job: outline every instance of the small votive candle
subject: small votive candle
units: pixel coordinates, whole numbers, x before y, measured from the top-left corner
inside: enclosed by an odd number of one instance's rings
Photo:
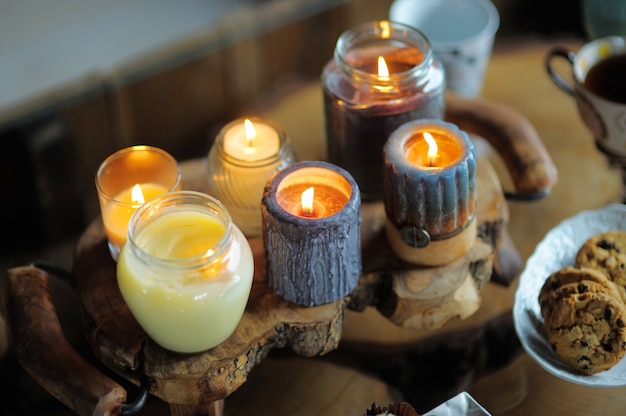
[[[234,332],[243,315],[250,293],[254,269],[251,249],[246,238],[231,220],[225,207],[213,197],[193,191],[181,191],[162,195],[148,202],[137,210],[131,218],[127,243],[123,246],[117,265],[117,280],[122,295],[132,314],[151,339],[164,348],[175,352],[190,353],[207,350],[223,342]]]
[[[139,145],[121,149],[104,160],[97,172],[95,181],[98,194],[102,218],[110,252],[113,258],[117,259],[119,252],[127,237],[128,227],[130,218],[137,208],[150,199],[164,193],[181,189],[181,173],[178,163],[168,152],[156,147]]]
[[[272,174],[296,161],[295,153],[288,138],[282,128],[270,120],[253,117],[237,119],[224,126],[218,135],[208,155],[208,170],[209,192],[220,200],[227,208],[235,224],[249,237],[260,236],[262,231],[260,205],[265,184]]]
[[[384,147],[385,164],[384,169],[385,187],[384,202],[385,206],[387,239],[396,254],[405,261],[416,264],[431,266],[447,264],[463,255],[475,241],[476,233],[475,207],[476,203],[476,151],[468,135],[453,124],[437,120],[419,120],[404,124],[393,132]]]
[[[341,34],[336,45],[333,58],[324,68],[321,76],[324,97],[325,127],[329,161],[346,169],[355,178],[364,199],[381,199],[383,195],[383,164],[382,149],[389,135],[399,126],[412,120],[426,118],[442,118],[444,114],[445,75],[443,67],[434,54],[427,39],[418,30],[399,23],[384,20],[361,24]]]
[[[348,294],[357,284],[361,269],[360,232],[361,219],[360,210],[360,193],[357,184],[347,171],[329,163],[318,161],[307,161],[294,164],[280,171],[269,180],[264,190],[261,207],[263,223],[263,237],[265,248],[266,275],[269,285],[284,299],[300,305],[311,306],[333,302]]]

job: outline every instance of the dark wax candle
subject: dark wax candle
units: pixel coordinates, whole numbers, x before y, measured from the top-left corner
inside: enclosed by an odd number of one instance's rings
[[[421,120],[405,124],[393,132],[384,148],[385,205],[388,240],[398,255],[408,262],[431,265],[444,264],[459,257],[473,244],[475,238],[476,174],[476,158],[475,149],[467,134],[455,125],[438,120]]]
[[[310,161],[297,163],[278,172],[266,185],[261,205],[266,268],[266,275],[269,285],[281,296],[288,301],[307,306],[319,305],[335,301],[348,294],[357,284],[361,270],[360,229],[361,222],[359,189],[353,178],[343,169],[328,163]],[[302,200],[302,192],[314,188],[313,202],[307,208]]]
[[[325,67],[322,76],[322,82],[324,97],[325,125],[329,161],[348,170],[356,180],[364,198],[371,199],[383,198],[383,164],[382,149],[391,132],[404,123],[417,119],[443,118],[445,79],[443,69],[433,54],[427,41],[421,33],[407,26],[387,21],[365,23],[342,34],[338,40],[333,59]],[[381,72],[378,61],[383,58],[387,72]]]

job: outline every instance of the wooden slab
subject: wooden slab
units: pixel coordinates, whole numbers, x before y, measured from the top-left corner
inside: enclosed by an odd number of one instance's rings
[[[363,222],[361,235],[362,243],[363,272],[358,287],[350,294],[348,308],[359,311],[369,306],[375,307],[385,316],[399,326],[416,329],[440,328],[453,318],[466,318],[478,310],[481,302],[480,291],[491,278],[497,253],[505,232],[508,212],[500,184],[489,162],[479,157],[477,165],[477,199],[476,216],[478,223],[478,235],[475,242],[465,256],[449,264],[438,267],[421,267],[406,263],[397,257],[386,239],[384,206],[382,202],[370,202],[362,205]]]
[[[298,355],[311,356],[324,354],[336,348],[342,333],[344,300],[311,308],[298,306],[284,301],[268,288],[266,283],[257,277],[254,282],[250,299],[243,317],[235,333],[223,343],[212,349],[198,354],[180,354],[171,352],[155,344],[144,332],[133,317],[122,298],[117,285],[114,261],[110,258],[102,223],[98,220],[91,224],[78,243],[74,266],[77,293],[82,302],[88,337],[94,353],[101,362],[128,380],[138,384],[143,375],[153,380],[150,392],[168,403],[193,405],[206,404],[225,398],[244,383],[253,367],[264,358],[272,348],[289,346]],[[263,253],[256,250],[255,261]]]

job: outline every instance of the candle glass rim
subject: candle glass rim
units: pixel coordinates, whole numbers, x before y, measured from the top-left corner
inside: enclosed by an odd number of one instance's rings
[[[398,22],[386,20],[381,20],[363,23],[345,31],[338,38],[333,55],[335,60],[343,71],[350,74],[355,80],[365,82],[369,84],[385,86],[391,86],[413,81],[421,77],[429,70],[431,63],[435,58],[429,41],[423,33],[414,27]],[[416,48],[424,56],[421,61],[406,71],[391,73],[384,80],[377,74],[362,70],[348,62],[344,57],[349,50],[357,47],[362,41],[381,40],[385,39],[394,40]],[[389,28],[389,37],[381,37],[383,21]],[[354,43],[360,39],[360,43]]]
[[[328,222],[334,222],[334,218],[341,214],[348,207],[360,203],[360,191],[356,182],[349,172],[339,166],[323,161],[300,161],[285,168],[280,171],[267,183],[263,198],[265,201],[272,200],[271,204],[274,209],[270,209],[275,217],[279,218],[282,222],[293,223],[304,221],[315,221],[322,229]],[[319,168],[327,171],[342,178],[350,188],[345,204],[333,214],[317,218],[312,218],[302,217],[294,214],[285,209],[282,205],[278,203],[277,196],[283,182],[287,177],[299,170],[308,168]],[[346,194],[341,188],[334,187],[341,193]],[[267,202],[264,207],[269,208]]]
[[[145,263],[149,262],[170,270],[178,270],[182,271],[195,269],[199,266],[207,265],[220,258],[229,247],[232,235],[233,222],[227,209],[217,198],[201,192],[195,191],[183,190],[181,191],[169,192],[158,196],[150,200],[141,206],[134,212],[129,220],[127,242],[136,257]],[[181,202],[196,207],[198,213],[200,209],[208,208],[212,214],[212,217],[218,219],[225,226],[224,233],[215,244],[216,250],[185,258],[169,259],[153,255],[147,252],[136,243],[136,235],[148,225],[151,219],[166,214],[179,206]],[[149,215],[149,218],[138,225],[143,215]],[[166,206],[160,207],[160,203]]]
[[[222,127],[215,139],[212,149],[216,149],[221,159],[231,165],[248,168],[256,168],[270,165],[291,155],[295,159],[295,154],[292,147],[290,139],[281,126],[277,123],[271,120],[256,116],[241,117],[231,121]],[[255,160],[246,160],[233,156],[225,151],[224,146],[224,139],[227,131],[236,125],[243,123],[247,119],[254,123],[261,123],[266,125],[273,129],[277,134],[279,142],[278,151],[270,156]]]
[[[126,206],[136,208],[142,204],[130,203],[116,199],[114,198],[119,194],[112,195],[104,189],[100,179],[106,169],[114,162],[123,157],[126,157],[133,152],[142,151],[153,153],[159,155],[176,167],[176,179],[168,189],[168,192],[173,192],[182,184],[182,174],[180,166],[174,157],[169,153],[163,149],[158,147],[147,145],[133,145],[119,150],[108,156],[100,165],[95,176],[95,185],[100,197],[111,203],[121,206]],[[159,181],[154,183],[162,185]]]

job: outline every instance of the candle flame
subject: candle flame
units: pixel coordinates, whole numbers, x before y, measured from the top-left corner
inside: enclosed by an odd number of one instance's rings
[[[141,186],[139,184],[135,184],[132,189],[131,199],[133,204],[143,204],[145,201]]]
[[[378,56],[378,73],[379,79],[384,80],[388,80],[389,78],[389,70],[387,64],[385,60],[382,56]]]
[[[303,213],[307,215],[311,215],[313,212],[314,189],[314,188],[315,187],[311,187],[302,192],[301,197],[301,204]]]
[[[427,132],[423,132],[423,136],[428,145],[427,159],[427,163],[431,166],[433,165],[437,157],[438,153],[438,148],[437,144],[435,140],[431,134]]]
[[[254,142],[254,140],[256,137],[256,131],[253,124],[249,119],[245,119],[244,124],[245,131],[246,137],[246,142],[248,147],[252,147]]]

